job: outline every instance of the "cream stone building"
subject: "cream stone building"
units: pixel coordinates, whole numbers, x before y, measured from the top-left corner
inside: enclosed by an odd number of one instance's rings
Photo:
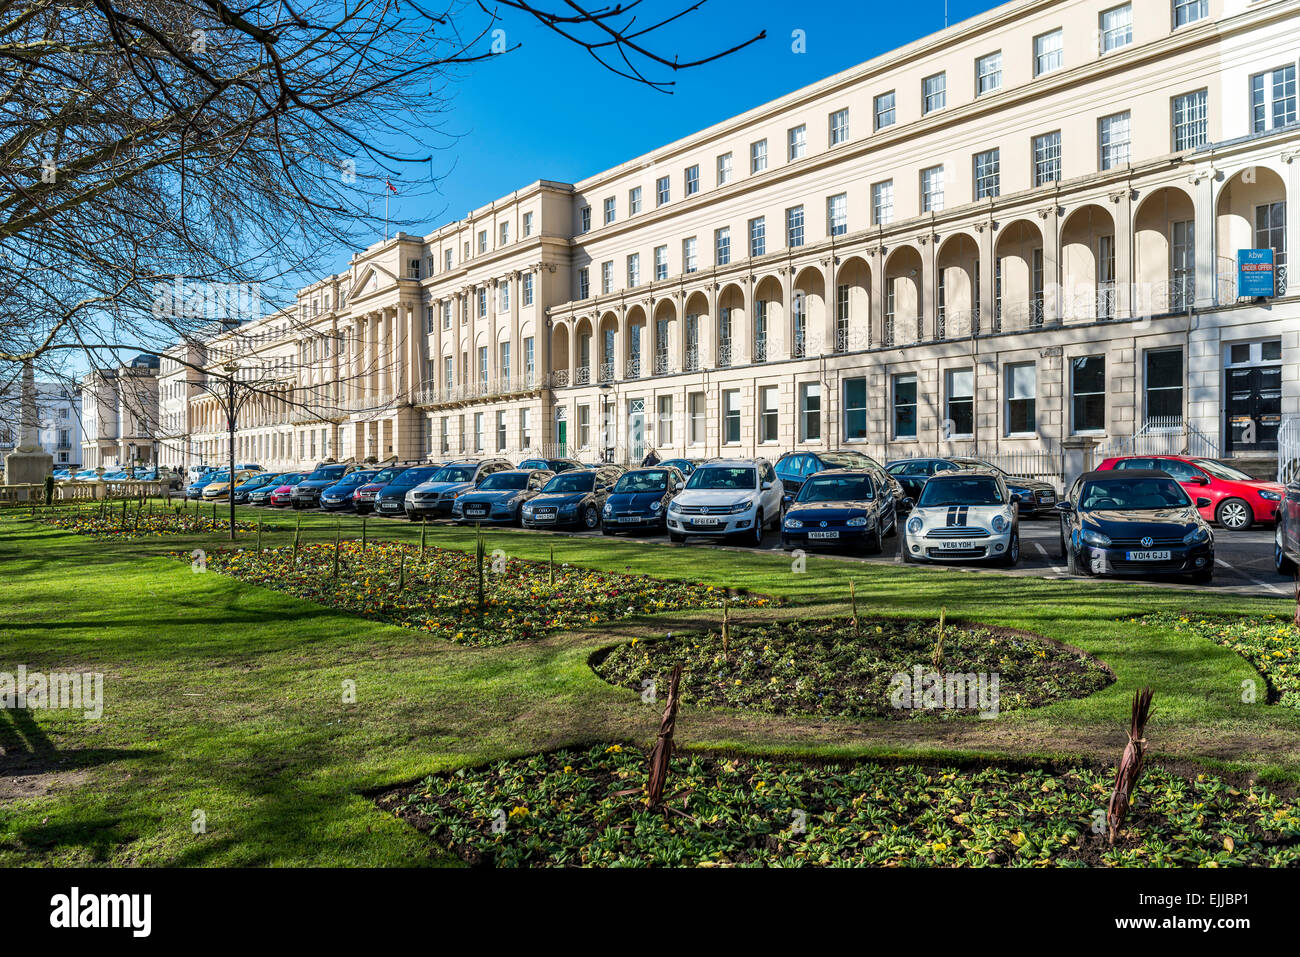
[[[541,180],[422,237],[401,234],[355,255],[347,271],[302,290],[294,307],[224,334],[262,376],[269,364],[279,393],[239,420],[239,458],[276,468],[331,457],[417,458],[538,451],[635,462],[650,445],[663,456],[735,456],[856,446],[880,458],[979,451],[1037,474],[1063,476],[1075,463],[1158,439],[1172,450],[1255,459],[1300,453],[1300,288],[1287,282],[1287,255],[1300,236],[1300,148],[1296,78],[1300,54],[1300,0],[1017,0],[572,185]],[[186,412],[196,451],[224,455],[224,416],[210,398],[189,395]],[[1272,250],[1276,294],[1263,298],[1238,294],[1238,251]]]
[[[103,468],[111,470],[149,465],[155,462],[159,397],[158,385],[159,361],[155,355],[141,354],[117,366],[94,369],[81,379],[82,420],[81,463],[83,468]]]

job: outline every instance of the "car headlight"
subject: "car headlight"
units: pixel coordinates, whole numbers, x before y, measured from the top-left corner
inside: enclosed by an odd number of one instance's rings
[[[731,513],[742,513],[749,510],[752,507],[753,503],[746,501],[736,503],[731,506]]]
[[[1207,541],[1210,536],[1209,529],[1202,525],[1198,525],[1189,532],[1183,539],[1183,544],[1192,544]]]
[[[680,507],[675,500],[669,502],[668,511],[671,512],[680,512]],[[606,506],[607,511],[610,511],[609,506]]]
[[[1086,529],[1081,532],[1081,538],[1085,543],[1101,547],[1109,547],[1112,543],[1111,538],[1099,532],[1090,529]]]
[[[1265,490],[1259,490],[1259,497],[1268,501],[1279,501],[1282,499],[1282,495],[1276,492]]]
[[[864,516],[857,516],[848,520],[846,524],[851,527],[863,527],[869,524],[868,519]]]
[[[788,529],[799,529],[803,527],[803,524],[801,520],[793,518],[787,518],[784,523],[784,527]]]
[[[607,502],[603,509],[603,514],[608,515],[613,515],[613,508],[611,504]]]
[[[659,501],[655,501],[650,504],[650,511],[657,511],[661,508],[661,504]]]
[[[914,534],[920,532],[923,526],[922,518],[914,517],[907,522],[907,531]]]
[[[998,515],[993,518],[991,523],[993,531],[1000,534],[1007,528],[1008,522],[1003,516]]]

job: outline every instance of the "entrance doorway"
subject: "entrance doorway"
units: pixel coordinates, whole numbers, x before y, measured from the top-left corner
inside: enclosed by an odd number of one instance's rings
[[[1278,431],[1281,421],[1281,339],[1277,338],[1256,342],[1231,344],[1227,350],[1225,369],[1225,422],[1226,451],[1230,454],[1248,454],[1252,452],[1272,452],[1278,449]]]

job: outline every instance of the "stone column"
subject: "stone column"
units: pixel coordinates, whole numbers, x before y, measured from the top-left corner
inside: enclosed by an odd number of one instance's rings
[[[1108,195],[1113,207],[1115,266],[1114,282],[1116,291],[1115,319],[1127,319],[1131,317],[1133,305],[1134,249],[1132,191],[1125,189]]]

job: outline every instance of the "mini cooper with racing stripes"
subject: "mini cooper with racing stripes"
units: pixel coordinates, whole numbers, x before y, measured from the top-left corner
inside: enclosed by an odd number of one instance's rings
[[[994,471],[964,470],[937,473],[926,481],[904,527],[903,557],[905,562],[979,561],[1014,567],[1020,556],[1018,497],[1009,491],[1001,475]]]

